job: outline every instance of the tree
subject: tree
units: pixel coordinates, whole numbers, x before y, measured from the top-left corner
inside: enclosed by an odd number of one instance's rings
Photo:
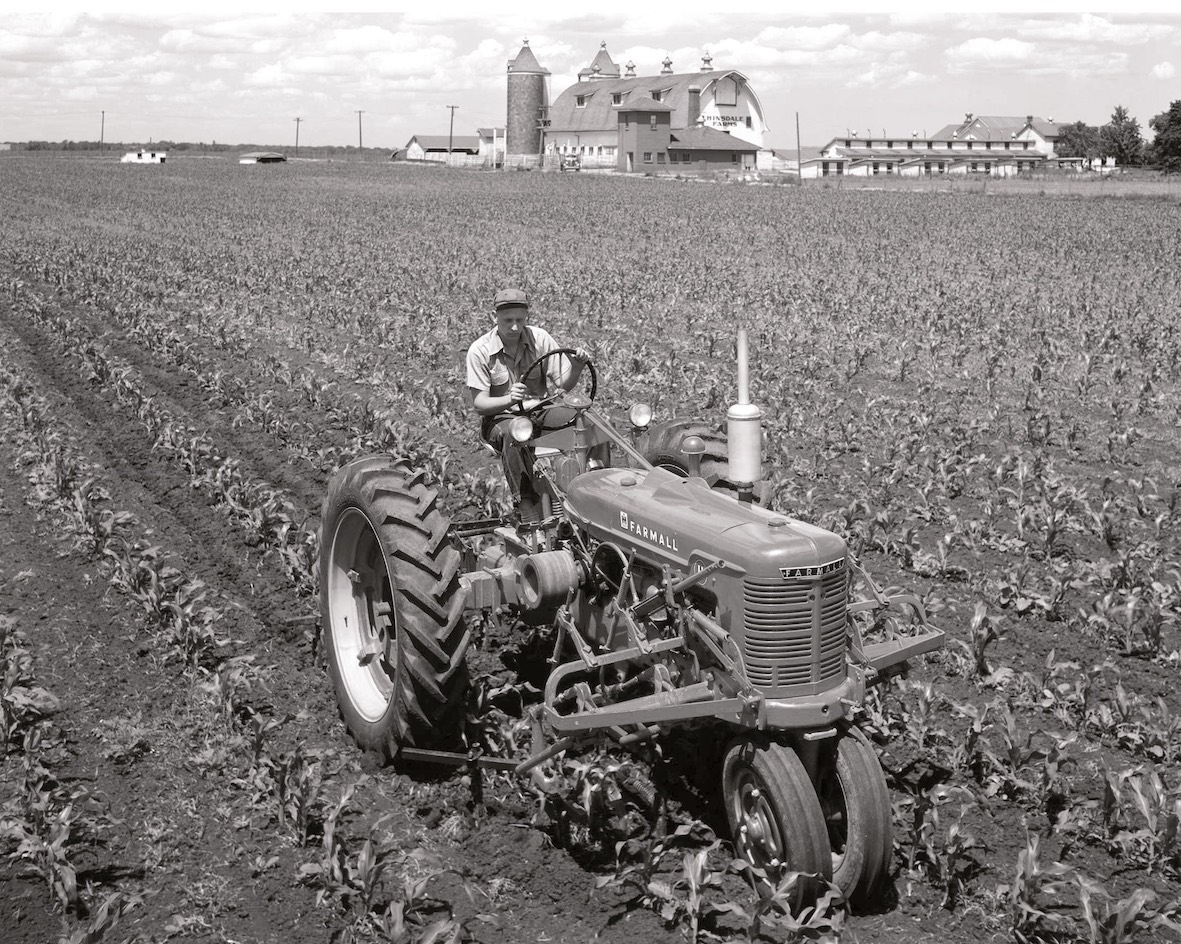
[[[1114,158],[1118,166],[1137,166],[1143,162],[1144,145],[1138,121],[1130,116],[1127,110],[1122,106],[1117,105],[1108,124],[1100,129],[1100,142],[1103,155]]]
[[[1168,111],[1157,115],[1149,121],[1149,125],[1155,132],[1155,137],[1148,149],[1150,162],[1169,173],[1181,172],[1181,100],[1172,102]]]
[[[1070,124],[1059,125],[1058,137],[1054,145],[1055,155],[1059,157],[1080,157],[1093,160],[1099,157],[1101,152],[1099,129],[1080,121]]]

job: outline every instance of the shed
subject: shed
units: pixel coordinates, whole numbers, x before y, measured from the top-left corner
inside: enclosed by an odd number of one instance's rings
[[[125,153],[121,159],[122,163],[164,164],[166,160],[166,152],[160,151],[145,150],[141,150]]]
[[[411,160],[447,160],[448,151],[454,154],[478,155],[480,151],[480,140],[478,136],[464,135],[416,135],[410,139],[405,148],[407,158]]]
[[[287,158],[284,154],[277,152],[257,151],[242,154],[239,159],[239,164],[256,164],[277,163],[286,162]]]

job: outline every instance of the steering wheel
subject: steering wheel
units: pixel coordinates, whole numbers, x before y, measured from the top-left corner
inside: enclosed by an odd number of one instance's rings
[[[546,431],[554,431],[566,428],[574,423],[578,414],[589,407],[594,401],[597,390],[597,372],[592,362],[588,360],[584,364],[584,368],[590,371],[590,389],[588,394],[575,394],[561,389],[557,392],[541,399],[527,410],[524,406],[524,400],[514,404],[514,411],[522,415],[534,415],[561,401],[561,405],[572,409],[574,414],[569,421],[557,426],[545,427]],[[541,355],[521,374],[522,381],[550,358],[561,355],[572,357],[577,353],[574,349],[560,348]]]

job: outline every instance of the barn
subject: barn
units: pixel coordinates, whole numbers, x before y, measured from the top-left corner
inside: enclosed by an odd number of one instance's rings
[[[540,117],[542,154],[555,156],[578,155],[584,167],[610,168],[621,171],[753,170],[757,167],[766,129],[762,106],[748,78],[738,70],[713,68],[711,56],[704,54],[698,71],[677,73],[667,56],[657,74],[638,75],[636,65],[629,61],[621,71],[603,44],[589,66],[579,72],[578,82],[560,94]]]

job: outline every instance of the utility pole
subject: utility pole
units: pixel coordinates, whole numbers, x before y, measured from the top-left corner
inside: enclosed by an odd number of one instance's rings
[[[448,105],[450,112],[449,145],[448,143],[448,166],[450,166],[452,158],[451,159],[453,143],[454,112],[458,106],[452,105]]]
[[[100,138],[100,153],[104,150],[105,140],[105,110],[101,110]]]
[[[299,126],[302,120],[301,116],[293,119],[296,124],[295,151],[295,156],[297,159],[298,155],[299,131]]]
[[[357,109],[356,113],[358,117],[358,144],[359,150],[363,147],[362,140],[362,129],[361,118],[363,111]]]
[[[800,133],[799,116],[798,111],[795,113],[796,125],[797,147],[797,172],[799,183],[803,184],[802,165],[802,154],[800,140]]]

